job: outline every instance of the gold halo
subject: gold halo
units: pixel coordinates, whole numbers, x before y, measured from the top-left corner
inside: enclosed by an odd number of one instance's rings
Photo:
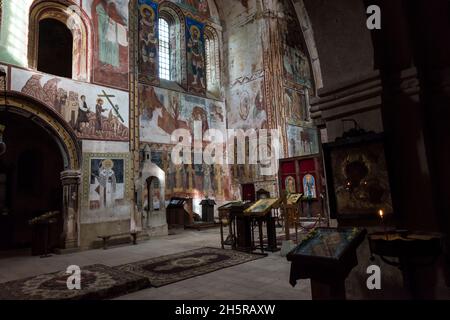
[[[198,38],[200,38],[201,33],[199,28],[197,26],[193,25],[190,28],[190,33],[192,37],[194,33],[193,31],[196,30],[198,35]]]
[[[102,168],[109,169],[113,169],[114,165],[114,162],[112,160],[108,159],[102,161]]]
[[[144,10],[146,9],[150,11],[151,15],[151,18],[154,19],[155,15],[155,13],[152,7],[148,5],[144,4],[142,6],[141,4],[140,11],[142,16],[146,16],[144,14]]]

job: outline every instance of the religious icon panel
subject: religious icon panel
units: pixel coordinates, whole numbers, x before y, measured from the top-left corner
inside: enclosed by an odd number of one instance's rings
[[[377,213],[381,209],[388,214],[393,213],[391,195],[383,143],[382,136],[378,134],[367,134],[367,135],[351,139],[351,141],[340,141],[324,145],[324,153],[327,171],[328,182],[330,193],[330,206],[332,214],[336,215],[338,219],[350,219],[364,216],[369,217],[378,217]]]
[[[90,192],[90,208],[94,209],[113,208],[124,199],[124,159],[91,159],[91,169]]]

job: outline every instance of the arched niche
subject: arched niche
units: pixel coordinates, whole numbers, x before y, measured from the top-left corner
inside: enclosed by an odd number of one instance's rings
[[[42,20],[49,19],[55,19],[66,25],[71,32],[73,37],[72,72],[72,79],[83,81],[90,81],[90,76],[91,60],[89,54],[93,50],[91,49],[90,28],[89,20],[85,15],[77,6],[70,2],[65,0],[58,2],[43,0],[38,0],[33,2],[30,8],[28,42],[28,64],[29,68],[36,70],[37,68],[39,39],[39,25]]]
[[[63,165],[64,169],[60,174],[62,186],[62,196],[63,202],[62,206],[63,232],[62,239],[64,247],[61,249],[73,249],[79,247],[79,210],[80,206],[79,187],[81,180],[81,173],[80,169],[81,157],[81,148],[79,144],[75,133],[59,114],[49,107],[34,99],[18,93],[7,92],[6,95],[0,98],[0,112],[11,113],[24,117],[26,121],[32,121],[46,131],[56,143],[63,160]]]
[[[156,176],[151,176],[146,179],[146,197],[144,197],[144,210],[149,216],[156,212],[163,210],[165,203],[165,199],[161,198],[161,194],[164,194],[164,190],[161,190],[161,182]]]
[[[138,217],[135,217],[136,229],[148,232],[150,236],[159,236],[168,234],[168,228],[167,224],[165,200],[166,179],[166,175],[164,171],[152,162],[151,154],[151,150],[149,146],[145,145],[142,151],[142,159],[139,178],[135,181],[136,203]],[[157,204],[160,207],[156,208]]]

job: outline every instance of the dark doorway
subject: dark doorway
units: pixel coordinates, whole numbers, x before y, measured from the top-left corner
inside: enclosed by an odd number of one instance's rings
[[[59,21],[54,19],[44,19],[39,22],[39,32],[38,55],[37,69],[42,72],[54,75],[68,78],[72,78],[73,35],[66,25]]]
[[[243,201],[246,201],[255,202],[256,198],[255,185],[253,184],[243,184],[242,187],[242,197]]]
[[[49,133],[30,119],[8,112],[0,112],[0,123],[5,124],[6,128],[4,138],[7,148],[6,153],[0,156],[0,250],[28,248],[32,246],[32,228],[29,223],[30,220],[49,211],[57,211],[62,212],[62,189],[60,174],[64,168],[62,156],[58,145]],[[56,224],[52,228],[48,237],[50,248],[55,248],[60,246],[63,224],[62,217],[58,216]]]

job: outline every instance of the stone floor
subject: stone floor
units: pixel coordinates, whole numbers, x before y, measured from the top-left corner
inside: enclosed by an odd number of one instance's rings
[[[310,285],[309,280],[300,281],[294,289],[289,283],[289,277],[290,263],[278,253],[272,253],[265,258],[193,278],[159,288],[152,288],[121,297],[119,299],[157,300],[183,300],[222,299],[251,300],[255,299],[268,300],[292,300],[311,299]],[[214,247],[220,247],[219,232],[218,228],[200,231],[185,231],[178,234],[141,243],[135,246],[125,246],[115,247],[108,250],[94,250],[65,255],[55,255],[45,259],[23,255],[0,258],[0,283],[46,273],[64,270],[71,265],[77,265],[81,267],[94,264],[102,264],[110,266],[114,266],[143,260],[164,255],[182,252],[207,246]]]

